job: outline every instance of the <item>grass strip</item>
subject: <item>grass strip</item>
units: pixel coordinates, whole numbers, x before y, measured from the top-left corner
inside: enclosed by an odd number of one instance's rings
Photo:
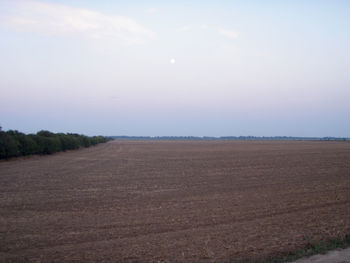
[[[308,257],[318,254],[325,254],[330,251],[337,249],[342,249],[350,247],[350,234],[342,238],[336,238],[325,241],[310,241],[304,249],[299,250],[291,252],[279,257],[269,257],[262,260],[238,261],[242,263],[244,262],[255,263],[282,263],[289,262],[297,260],[301,258]]]

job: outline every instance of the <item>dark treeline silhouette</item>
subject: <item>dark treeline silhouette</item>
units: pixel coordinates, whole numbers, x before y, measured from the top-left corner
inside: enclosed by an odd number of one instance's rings
[[[109,138],[98,136],[90,137],[82,135],[70,133],[66,134],[62,133],[54,133],[43,130],[35,134],[25,134],[15,130],[2,131],[0,127],[0,159],[5,159],[13,157],[23,156],[35,154],[51,154],[56,152],[77,149],[83,147],[87,147],[106,142]]]
[[[205,136],[201,137],[195,136],[111,136],[112,139],[123,140],[180,140],[235,140],[302,140],[325,141],[349,141],[350,138],[334,137],[302,137],[282,136],[260,136],[262,137],[256,136],[229,136],[215,137]]]

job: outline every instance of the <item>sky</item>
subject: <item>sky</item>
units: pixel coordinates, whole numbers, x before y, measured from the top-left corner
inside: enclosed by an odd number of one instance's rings
[[[74,132],[89,135],[199,136],[321,136],[350,137],[350,1],[328,0],[204,1],[147,1],[37,0],[0,0],[0,124],[4,130],[14,129],[27,133],[34,133],[42,129],[57,132]]]

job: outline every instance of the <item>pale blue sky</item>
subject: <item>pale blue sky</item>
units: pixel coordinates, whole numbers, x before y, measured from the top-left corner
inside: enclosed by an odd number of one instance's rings
[[[57,132],[76,132],[91,135],[175,135],[213,136],[242,135],[269,136],[279,135],[294,136],[350,136],[350,1],[281,1],[92,1],[80,0],[34,1],[0,0],[0,124],[5,129],[17,129],[27,133],[45,129]]]

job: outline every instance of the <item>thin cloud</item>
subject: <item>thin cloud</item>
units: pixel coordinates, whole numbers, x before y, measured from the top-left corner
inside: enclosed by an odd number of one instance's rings
[[[30,32],[51,36],[79,36],[97,39],[116,39],[125,44],[135,44],[142,43],[146,40],[154,37],[155,33],[150,30],[133,19],[125,16],[113,15],[108,15],[103,13],[80,8],[71,7],[69,6],[33,1],[25,2],[20,2],[12,6],[11,13],[2,19],[1,24],[19,31]]]
[[[185,32],[191,30],[196,26],[193,25],[188,25],[181,27],[175,30],[178,32]]]
[[[153,13],[157,13],[158,11],[158,9],[153,7],[151,8],[149,8],[145,10],[146,12],[152,14]]]
[[[221,27],[217,28],[219,34],[223,36],[233,40],[238,38],[239,35],[238,32],[228,29],[220,28]]]
[[[186,32],[192,30],[197,30],[195,29],[202,30],[207,30],[213,32],[215,32],[226,38],[233,40],[237,39],[239,37],[239,33],[237,31],[230,29],[223,28],[218,26],[212,26],[204,24],[200,24],[202,25],[186,25],[181,27],[176,30],[178,32]]]

